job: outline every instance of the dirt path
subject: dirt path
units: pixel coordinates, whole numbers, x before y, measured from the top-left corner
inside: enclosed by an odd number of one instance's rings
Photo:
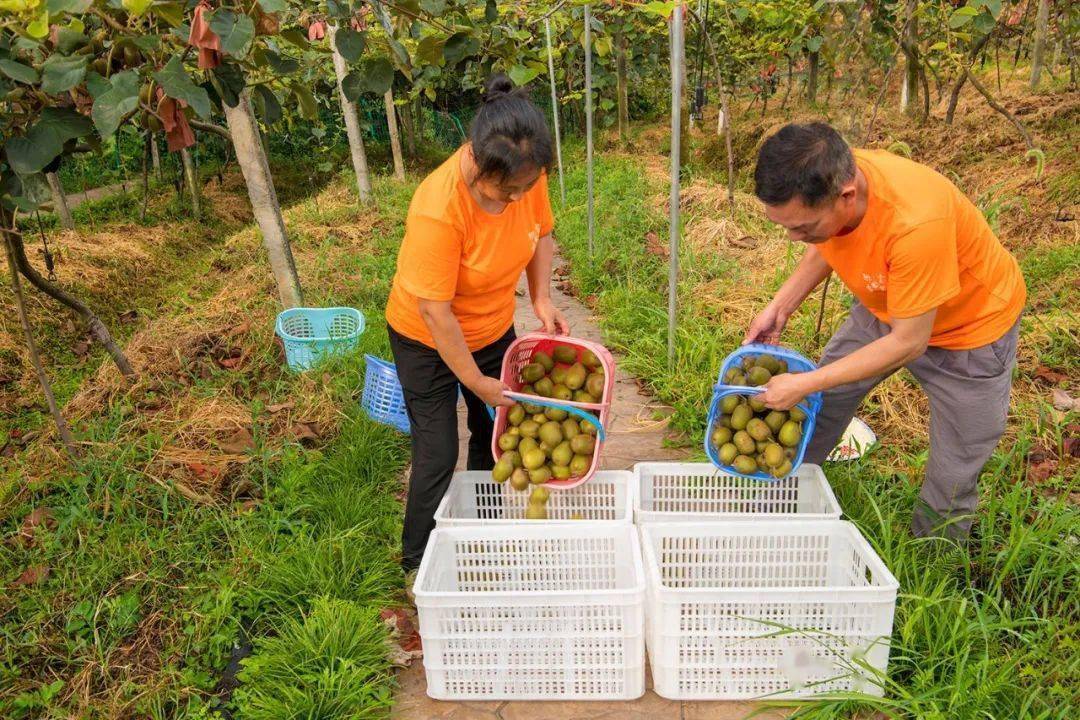
[[[752,703],[734,702],[682,702],[663,699],[651,690],[651,679],[646,675],[646,694],[636,701],[518,702],[447,702],[428,699],[422,662],[418,661],[397,675],[401,688],[397,694],[393,717],[399,720],[647,720],[733,720],[745,718],[757,707]],[[653,419],[657,414],[666,415],[667,408],[654,399],[641,393],[635,378],[620,370],[616,374],[616,388],[612,411],[613,419],[603,457],[603,466],[608,469],[625,469],[642,460],[677,460],[685,456],[685,451],[664,447],[666,421]],[[588,309],[576,299],[553,287],[553,301],[567,316],[573,335],[597,341],[603,340],[598,325]],[[515,325],[519,334],[535,330],[536,323],[523,281],[519,287]],[[461,441],[458,469],[464,469],[468,433],[465,425],[464,406],[460,405],[459,434]],[[786,714],[778,711],[754,716],[758,718],[783,718]]]

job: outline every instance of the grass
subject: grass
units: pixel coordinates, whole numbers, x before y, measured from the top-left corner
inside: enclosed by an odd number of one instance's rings
[[[982,500],[973,540],[966,548],[945,540],[915,539],[907,530],[926,458],[924,430],[900,437],[852,464],[830,464],[825,470],[848,519],[856,523],[900,582],[888,677],[881,677],[885,699],[852,696],[798,705],[797,718],[848,718],[874,710],[899,718],[1072,718],[1080,711],[1080,609],[1075,573],[1080,514],[1072,498],[1078,489],[1074,463],[1063,461],[1056,474],[1040,485],[1027,481],[1029,450],[1060,437],[1070,418],[1053,418],[1044,399],[1031,393],[1029,384],[1020,384],[1010,423],[1010,441],[1002,443],[981,477]],[[740,342],[746,322],[780,284],[796,258],[778,239],[763,243],[760,256],[736,254],[722,242],[710,253],[685,240],[681,253],[675,361],[670,368],[666,361],[666,259],[648,250],[647,234],[654,231],[666,242],[665,184],[631,155],[603,155],[596,162],[597,250],[592,258],[587,252],[583,164],[579,147],[568,149],[567,206],[557,213],[557,237],[571,264],[570,283],[581,297],[593,296],[607,344],[625,354],[622,366],[646,380],[661,399],[673,405],[672,428],[699,448],[712,384],[723,357]],[[1075,247],[1066,244],[1031,250],[1021,258],[1033,296],[1045,297],[1043,306],[1028,311],[1022,343],[1028,352],[1060,368],[1076,368],[1076,335],[1053,320],[1075,305],[1076,291],[1061,281],[1075,271]],[[815,302],[809,302],[789,325],[784,342],[815,356]],[[734,221],[740,234],[770,238],[769,232],[751,206],[737,205]],[[881,411],[888,394],[873,396],[865,409],[874,425],[884,430]],[[829,306],[827,328],[843,315],[844,301]],[[689,210],[684,235],[694,237],[694,210]],[[922,425],[920,417],[906,417],[906,422]],[[1019,382],[1032,368],[1021,367]]]

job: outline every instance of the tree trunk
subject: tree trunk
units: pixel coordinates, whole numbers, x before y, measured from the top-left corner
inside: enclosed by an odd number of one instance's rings
[[[1032,55],[1030,86],[1032,90],[1037,90],[1043,68],[1049,20],[1050,0],[1040,0],[1036,17],[1035,34]]]
[[[201,204],[197,177],[191,155],[187,148],[182,148],[180,152],[182,162],[184,178],[192,204],[192,208],[195,219],[200,219],[201,215]]]
[[[350,102],[345,96],[340,84],[347,73],[346,62],[337,50],[334,38],[336,27],[330,26],[330,45],[333,50],[333,63],[337,80],[338,95],[345,123],[351,158],[357,184],[357,190],[359,198],[362,202],[368,202],[371,198],[371,189],[368,165],[355,103]]]
[[[961,91],[968,78],[968,74],[966,68],[959,76],[954,84],[950,93],[950,97],[945,120],[946,124],[951,125],[954,119],[956,109]],[[994,33],[991,31],[978,40],[969,53],[966,65],[970,66],[979,53]]]
[[[905,59],[905,73],[903,79],[901,95],[901,111],[914,115],[918,94],[918,88],[920,63],[917,50],[918,36],[918,25],[917,18],[918,0],[906,0],[906,20],[902,35],[902,42]]]
[[[397,125],[396,114],[392,89],[388,89],[384,96],[384,101],[394,165],[394,174],[396,179],[400,180],[404,180],[405,176],[405,170]]]
[[[159,181],[162,180],[162,171],[159,146],[155,135],[151,132],[151,139],[150,143],[151,147],[151,154],[152,166],[156,177]]]
[[[78,313],[87,323],[92,335],[109,353],[121,373],[129,380],[135,378],[136,374],[127,358],[116,344],[106,326],[87,305],[67,291],[49,282],[34,269],[26,256],[21,234],[14,229],[7,232],[9,245],[20,273],[35,287],[50,297]]]
[[[816,96],[818,81],[818,75],[820,59],[819,52],[809,52],[808,57],[807,101],[811,104],[816,103]]]
[[[250,89],[245,89],[241,94],[238,104],[234,107],[223,104],[238,163],[243,173],[254,215],[263,236],[263,241],[277,285],[282,305],[286,308],[302,306],[302,290],[269,167],[259,136],[260,132],[250,107]]]
[[[781,105],[781,112],[785,109],[790,96],[793,83],[793,61],[789,56],[788,61],[787,83],[784,97],[783,97]]]
[[[402,130],[404,135],[405,143],[405,151],[411,158],[415,158],[416,154],[416,147],[413,106],[411,102],[406,103],[399,112]]]
[[[617,95],[618,133],[620,140],[626,141],[629,132],[627,78],[627,43],[625,33],[621,31],[615,37],[616,65],[617,85],[616,89]]]
[[[969,70],[966,70],[969,82],[983,95],[989,105],[996,111],[1001,114],[1009,120],[1023,137],[1026,145],[1029,150],[1038,148],[1024,125],[1011,113],[1003,106],[998,103],[988,91]]]
[[[34,339],[26,310],[15,256],[10,238],[15,233],[8,233],[7,228],[9,218],[3,218],[5,246],[16,307],[24,333],[29,357],[36,373],[49,409],[66,453],[73,463],[77,458],[78,453],[73,436],[57,403],[49,380],[44,370]]]
[[[54,172],[50,172],[45,174],[52,194],[54,208],[60,220],[61,227],[66,230],[74,230],[74,222],[68,202],[58,175]]]

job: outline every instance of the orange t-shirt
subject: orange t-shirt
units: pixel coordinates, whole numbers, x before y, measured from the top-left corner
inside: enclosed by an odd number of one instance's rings
[[[948,179],[926,166],[880,150],[854,150],[856,162],[869,183],[866,216],[852,232],[816,245],[827,262],[864,306],[885,324],[896,318],[914,317],[937,307],[929,345],[954,350],[970,349],[994,342],[1009,330],[1021,313],[1027,293],[1018,263],[996,238],[981,212]]]
[[[470,350],[476,351],[500,338],[513,325],[516,287],[521,274],[533,256],[539,239],[552,232],[554,221],[549,200],[546,174],[519,200],[508,204],[500,215],[492,215],[481,208],[471,196],[460,171],[460,149],[419,184],[409,207],[404,238],[399,253],[396,272],[386,311],[387,323],[402,335],[434,348],[434,341],[419,311],[418,299],[450,302]]]

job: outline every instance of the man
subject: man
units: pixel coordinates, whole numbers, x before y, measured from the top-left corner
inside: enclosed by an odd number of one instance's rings
[[[824,391],[824,404],[804,460],[820,464],[836,444],[865,395],[883,379],[904,366],[915,376],[930,400],[930,456],[911,528],[916,535],[940,534],[965,539],[977,505],[977,478],[1004,431],[1021,313],[1027,293],[1017,262],[992,233],[980,211],[948,180],[930,168],[883,151],[851,150],[834,129],[823,123],[789,124],[767,139],[759,153],[754,188],[770,220],[786,228],[791,239],[808,244],[799,265],[751,325],[744,340],[777,343],[790,315],[833,270],[856,297],[848,319],[830,340],[816,372],[777,375],[766,384],[763,401],[773,409],[787,409],[812,392]]]

